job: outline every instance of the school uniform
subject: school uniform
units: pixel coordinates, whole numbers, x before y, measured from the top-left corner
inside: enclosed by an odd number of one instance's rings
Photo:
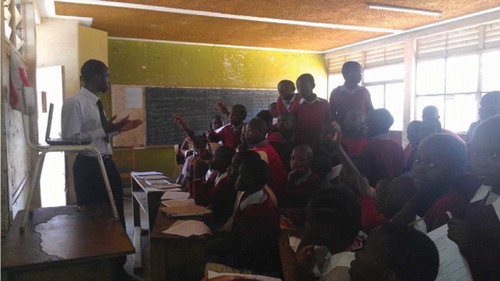
[[[107,121],[101,100],[94,94],[85,88],[83,86],[78,93],[65,100],[63,105],[61,114],[62,120],[62,138],[72,138],[89,139],[94,146],[98,149],[102,156],[109,181],[121,223],[125,226],[125,222],[123,204],[123,190],[119,173],[112,159],[113,151],[109,140],[120,133],[118,131],[107,134],[104,130],[104,126]],[[73,173],[77,204],[83,205],[106,202],[110,202],[108,196],[97,158],[94,153],[87,151],[80,151],[77,156],[73,168]]]
[[[280,206],[295,208],[304,208],[306,204],[309,197],[318,189],[321,182],[320,177],[309,169],[304,175],[298,178],[292,176],[293,171],[289,174],[286,187],[286,192],[284,198],[280,203]]]
[[[270,173],[270,177],[268,183],[271,188],[274,192],[279,200],[285,193],[287,174],[281,159],[279,155],[273,147],[265,141],[261,142],[263,143],[258,144],[251,149],[258,152],[263,150],[267,155],[268,165]]]
[[[293,150],[294,146],[293,145],[294,138],[288,141],[283,138],[279,132],[271,132],[267,137],[267,141],[276,151],[278,153],[287,172],[291,170],[290,163],[291,154]]]
[[[245,124],[246,123],[242,123],[241,125],[235,126],[231,124],[228,124],[224,126],[218,131],[211,132],[207,137],[209,142],[217,142],[222,141],[223,145],[226,146],[231,147],[236,149],[241,142],[241,137],[242,129]]]
[[[313,147],[318,143],[324,126],[330,124],[332,118],[329,106],[326,100],[319,98],[315,95],[315,98],[310,102],[309,102],[303,98],[300,99],[300,103],[299,105],[293,114],[296,115],[297,121],[296,127],[295,142],[296,145],[305,144],[309,145]]]
[[[360,163],[357,165],[361,173],[366,176],[371,186],[375,187],[378,181],[387,177],[397,177],[402,173],[404,157],[403,149],[399,143],[389,137],[388,133],[384,133],[377,136],[370,138],[367,144],[366,144],[360,157]]]
[[[227,221],[232,214],[236,198],[236,190],[233,182],[228,175],[227,172],[221,173],[214,171],[211,175],[209,179],[203,182],[201,179],[197,179],[193,180],[192,185],[194,192],[194,199],[196,204],[210,207],[213,213],[214,221],[219,224]]]
[[[462,252],[469,264],[474,281],[487,281],[500,280],[500,268],[499,264],[500,258],[500,200],[498,195],[491,192],[491,187],[483,185],[478,190],[475,195],[471,200],[467,208],[466,221],[469,231],[469,242],[465,247],[461,248]]]
[[[355,259],[355,252],[346,251],[334,254],[331,254],[325,246],[315,247],[314,253],[317,263],[313,269],[313,275],[319,278],[320,281],[349,281],[350,279],[349,271],[350,267],[350,263]]]
[[[383,224],[390,222],[390,219],[385,218],[382,214],[380,214],[377,208],[377,203],[376,199],[371,196],[364,195],[357,198],[360,204],[361,210],[361,220],[364,232],[368,234],[372,231],[371,230]]]
[[[301,96],[299,93],[295,93],[289,102],[285,101],[281,96],[278,97],[277,102],[277,110],[278,116],[284,113],[292,113],[296,110],[300,103]]]
[[[450,182],[448,190],[443,194],[434,200],[427,198],[423,199],[424,204],[430,202],[432,205],[424,212],[424,220],[427,226],[427,231],[429,232],[449,222],[449,217],[446,212],[451,212],[455,218],[463,219],[465,216],[468,203],[479,186],[476,178],[475,178],[470,174],[464,174],[457,177]],[[421,211],[418,215],[422,216]]]
[[[411,143],[410,143],[405,147],[404,152],[404,165],[403,172],[406,172],[411,170],[413,163],[415,159],[418,146]]]
[[[279,227],[279,216],[277,208],[268,195],[262,190],[249,195],[243,194],[235,210],[232,231],[236,236],[238,241],[235,259],[233,266],[239,268],[246,268],[258,273],[269,272],[274,272],[280,268],[278,245]]]
[[[351,138],[343,136],[341,140],[341,142],[346,151],[347,155],[350,157],[355,157],[361,155],[362,152],[364,148],[368,143],[368,139],[366,138]]]
[[[373,106],[371,101],[371,97],[369,91],[364,87],[357,85],[352,89],[349,89],[344,85],[339,86],[333,90],[330,96],[330,107],[333,119],[339,121],[339,122],[343,120],[346,113],[351,110],[358,110],[365,116],[369,111],[373,110]]]

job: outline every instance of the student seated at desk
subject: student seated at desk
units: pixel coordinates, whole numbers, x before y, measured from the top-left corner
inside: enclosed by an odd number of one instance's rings
[[[258,118],[253,118],[247,125],[245,135],[246,143],[256,152],[262,151],[266,153],[268,161],[270,173],[269,181],[269,185],[276,195],[279,201],[280,197],[285,193],[287,174],[279,155],[271,145],[267,143],[266,138],[267,126],[266,122]]]
[[[374,229],[366,241],[365,247],[362,251],[356,252],[355,259],[351,262],[350,277],[350,281],[434,281],[437,277],[439,266],[439,256],[436,247],[429,237],[422,233],[410,227],[400,224],[390,223]]]
[[[243,192],[241,196],[235,210],[230,237],[223,243],[218,243],[225,246],[227,252],[224,254],[220,250],[215,262],[231,267],[231,269],[211,263],[207,264],[207,269],[220,272],[220,269],[232,270],[230,272],[252,272],[267,275],[278,276],[280,267],[278,247],[279,225],[279,217],[277,207],[271,198],[263,189],[269,176],[269,172],[266,162],[260,159],[248,159],[242,163],[239,169],[239,174],[236,184],[237,190]],[[215,253],[218,249],[212,249]]]
[[[193,197],[197,205],[210,206],[213,213],[214,221],[216,225],[223,225],[229,218],[232,214],[236,198],[236,191],[234,187],[234,181],[228,176],[227,169],[231,164],[231,161],[236,151],[232,147],[220,146],[215,152],[208,165],[206,161],[198,160],[194,166],[194,178],[192,181]],[[214,171],[210,176],[208,180],[203,179],[208,167]]]
[[[309,280],[314,276],[319,277],[319,280],[338,281],[349,280],[349,264],[354,258],[354,252],[350,251],[350,247],[354,242],[361,228],[361,212],[359,204],[354,194],[347,188],[343,186],[327,186],[317,191],[310,199],[306,206],[306,236],[299,247],[297,254],[297,265],[303,280]]]
[[[288,177],[285,195],[280,202],[280,207],[299,208],[304,208],[308,199],[319,187],[321,181],[318,175],[311,170],[311,166],[313,158],[313,151],[308,145],[301,145],[294,148],[292,152],[290,163],[292,170],[289,174]]]
[[[222,141],[223,145],[235,148],[241,143],[241,136],[242,128],[244,125],[244,121],[247,115],[247,110],[245,106],[240,104],[235,104],[232,108],[230,115],[229,114],[230,123],[222,127],[222,129],[218,132],[212,129],[207,132],[207,137],[208,141],[213,142],[217,142]]]

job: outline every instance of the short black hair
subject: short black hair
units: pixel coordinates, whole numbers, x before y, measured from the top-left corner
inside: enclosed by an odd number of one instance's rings
[[[299,150],[303,152],[304,152],[306,158],[311,162],[312,162],[314,157],[314,153],[311,147],[311,146],[303,144],[304,145],[299,145],[292,149],[294,150],[292,151]]]
[[[278,88],[286,84],[288,84],[294,87],[295,89],[295,85],[293,81],[289,80],[282,80],[278,83],[277,87],[278,85]]]
[[[222,146],[218,148],[217,148],[215,152],[215,154],[217,157],[218,158],[226,160],[230,162],[232,162],[231,161],[235,154],[236,153],[234,148],[226,146]]]
[[[312,218],[317,222],[324,223],[333,226],[339,238],[345,240],[350,239],[354,239],[362,228],[361,219],[361,209],[357,198],[353,192],[345,186],[341,185],[324,184],[311,196],[306,206],[306,213],[311,215]]]
[[[311,82],[314,84],[315,83],[314,78],[311,74],[307,73],[300,75],[297,79],[297,83],[299,80],[303,80]]]
[[[261,157],[259,153],[253,150],[243,150],[238,152],[234,155],[240,157],[242,160],[243,161],[254,159],[261,159]]]
[[[426,119],[428,115],[432,115],[436,114],[439,118],[439,111],[437,107],[433,105],[429,105],[429,106],[424,107],[422,111],[422,118],[426,117]]]
[[[83,64],[80,71],[84,82],[89,82],[95,74],[96,75],[100,75],[105,74],[105,71],[107,71],[107,67],[103,62],[98,60],[90,59]]]
[[[382,262],[384,266],[394,272],[398,281],[433,281],[437,277],[439,266],[439,256],[437,248],[431,239],[423,233],[403,224],[391,222],[383,225],[374,231],[380,231],[384,236],[383,245],[379,245],[382,255]]]
[[[443,134],[435,134],[428,137],[423,140],[420,146],[432,146],[435,151],[438,151],[440,157],[442,157],[448,164],[450,168],[462,170],[464,168],[466,161],[466,147],[463,141],[456,136],[448,134]]]
[[[473,141],[476,136],[476,135],[480,133],[488,135],[488,137],[495,139],[499,139],[500,137],[500,115],[499,115],[492,117],[481,123],[474,131],[472,139]]]
[[[234,113],[240,114],[244,117],[242,118],[246,118],[247,114],[247,110],[245,106],[241,104],[235,104],[234,106],[233,104],[232,111]]]
[[[437,133],[441,132],[442,128],[441,121],[440,123],[439,119],[432,117],[428,117],[430,118],[425,118],[420,124],[420,128],[433,128],[433,131]]]
[[[249,176],[251,176],[256,186],[261,188],[265,186],[268,181],[270,173],[269,172],[269,168],[266,162],[260,158],[258,159],[244,159],[240,167],[240,171],[243,170],[247,171]]]
[[[268,123],[266,121],[261,118],[257,117],[255,117],[250,120],[247,126],[251,127],[256,128],[265,133],[268,131],[269,127]]]
[[[361,64],[355,61],[348,61],[344,63],[342,67],[342,74],[346,75],[347,73],[356,67],[361,69]]]
[[[261,110],[261,111],[257,113],[256,118],[259,118],[265,121],[268,125],[268,127],[272,125],[272,122],[273,118],[271,114],[268,110]]]
[[[378,127],[384,131],[389,131],[390,127],[392,126],[394,122],[394,118],[388,110],[384,108],[380,108],[369,112],[368,114],[375,122],[377,127]]]
[[[491,91],[493,92],[489,92],[482,97],[481,99],[481,103],[482,105],[484,101],[485,104],[493,104],[496,106],[500,106],[500,91]]]

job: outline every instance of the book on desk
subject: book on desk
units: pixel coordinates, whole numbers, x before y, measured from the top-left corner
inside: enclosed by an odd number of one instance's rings
[[[212,214],[211,210],[203,206],[195,205],[187,205],[185,206],[160,207],[160,210],[166,214],[168,216],[175,218],[185,217],[198,216],[207,216]]]

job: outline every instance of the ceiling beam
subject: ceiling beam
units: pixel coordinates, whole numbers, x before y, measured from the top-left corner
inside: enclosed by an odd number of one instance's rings
[[[203,11],[184,9],[173,8],[161,6],[146,5],[141,4],[96,0],[54,0],[60,2],[87,5],[94,5],[111,7],[132,9],[152,11],[159,12],[180,14],[200,16],[230,19],[269,23],[295,25],[313,27],[336,29],[350,30],[370,32],[387,33],[398,33],[402,30],[395,29],[361,26],[349,25],[326,23],[303,21],[290,20],[273,18],[238,15],[222,13]]]

